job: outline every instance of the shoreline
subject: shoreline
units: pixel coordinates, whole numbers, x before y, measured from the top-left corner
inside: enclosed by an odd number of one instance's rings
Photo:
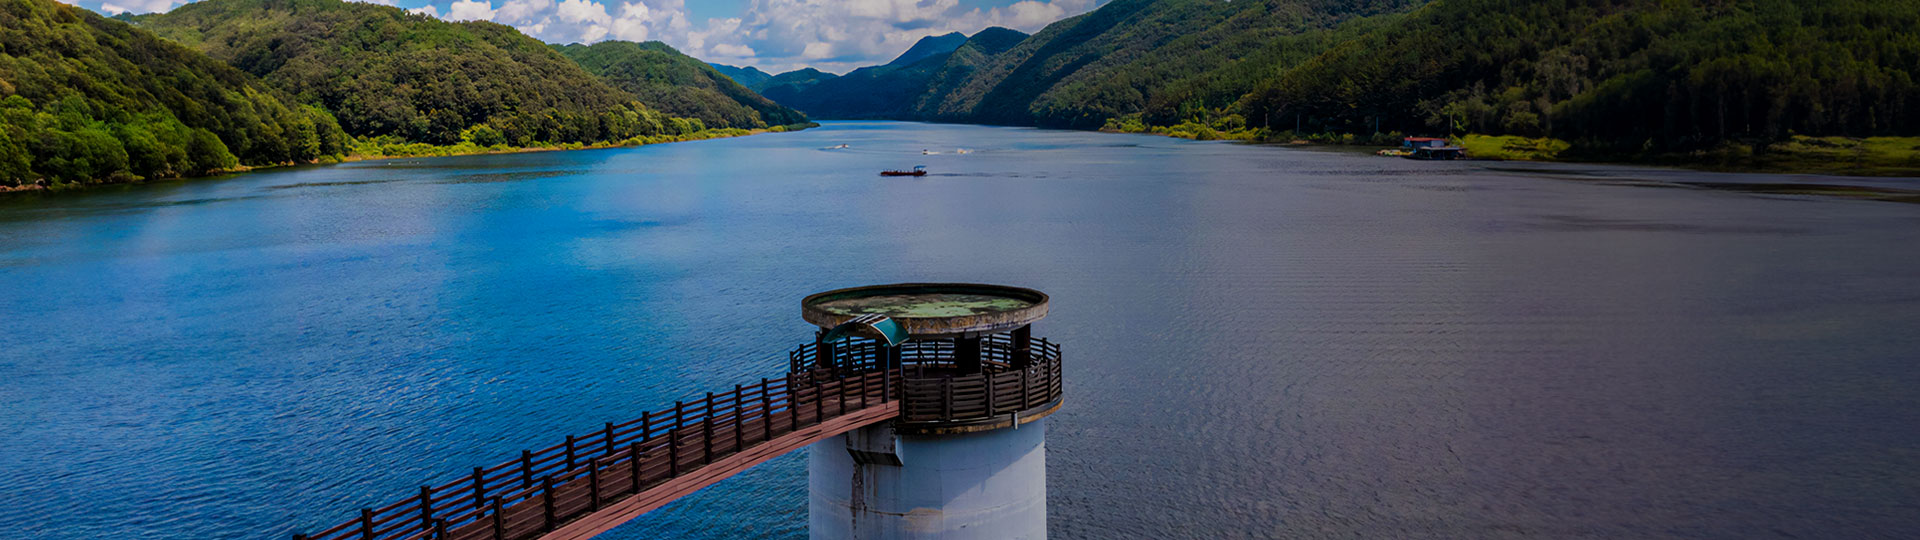
[[[485,147],[478,151],[450,151],[446,153],[380,154],[353,154],[315,163],[292,163],[252,166],[243,165],[205,175],[64,185],[59,187],[31,183],[18,186],[0,186],[0,198],[36,193],[41,194],[75,192],[108,187],[128,186],[229,176],[291,167],[335,165],[345,163],[386,159],[417,158],[433,158],[621,148],[633,148],[652,145],[734,138],[766,134],[796,132],[819,127],[818,122],[810,122],[799,127],[783,126],[740,130],[742,133],[731,133],[732,128],[710,130],[670,140],[629,144],[625,141],[584,144],[575,143],[547,146],[521,147]],[[424,149],[449,149],[457,146],[434,146],[421,143],[406,143],[423,145]]]
[[[1469,134],[1452,136],[1468,151],[1469,159],[1477,161],[1650,166],[1704,172],[1794,175],[1814,175],[1890,179],[1920,179],[1920,138],[1880,137],[1857,138],[1843,137],[1800,137],[1775,145],[1756,155],[1750,147],[1729,144],[1715,149],[1683,153],[1637,155],[1612,155],[1584,152],[1561,140]],[[1214,137],[1165,129],[1130,131],[1103,128],[1095,131],[1106,133],[1148,135],[1203,141],[1216,140],[1270,146],[1337,148],[1388,148],[1393,145],[1377,140],[1323,141],[1288,138],[1284,139],[1213,131]],[[1873,161],[1865,159],[1867,148],[1876,144],[1912,146],[1908,154]]]

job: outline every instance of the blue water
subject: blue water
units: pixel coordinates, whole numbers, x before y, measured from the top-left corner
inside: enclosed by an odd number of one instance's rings
[[[1411,162],[1359,154],[1076,132],[890,123],[837,123],[806,132],[624,149],[365,162],[0,201],[0,538],[275,538],[326,527],[465,471],[687,398],[781,372],[785,351],[812,335],[797,313],[800,296],[831,288],[893,281],[976,281],[1039,287],[1055,299],[1037,333],[1065,344],[1068,405],[1049,422],[1050,529],[1057,538],[1467,537],[1920,537],[1920,205],[1700,189],[1676,182],[1810,182],[1824,179],[1723,175],[1613,167]],[[805,466],[797,454],[776,460],[635,521],[609,538],[804,537]],[[935,176],[882,180],[876,171],[926,164]]]

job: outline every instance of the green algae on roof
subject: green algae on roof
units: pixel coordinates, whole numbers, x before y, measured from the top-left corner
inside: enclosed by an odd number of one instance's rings
[[[879,314],[891,317],[910,318],[935,318],[969,316],[997,312],[1013,311],[1033,306],[1034,302],[1002,296],[958,293],[921,293],[917,294],[878,295],[828,300],[817,305],[820,309],[832,313],[854,316],[868,314]]]

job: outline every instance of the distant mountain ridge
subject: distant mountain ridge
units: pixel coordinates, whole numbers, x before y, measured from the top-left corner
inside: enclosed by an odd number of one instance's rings
[[[947,54],[958,48],[968,40],[967,36],[958,32],[952,32],[946,35],[923,37],[906,51],[884,66],[895,67],[909,65],[929,57]]]
[[[1017,31],[996,27],[980,31],[973,39],[957,33],[923,38],[907,51],[887,64],[861,68],[840,77],[825,76],[814,70],[805,78],[783,74],[768,82],[762,95],[812,115],[828,118],[910,118],[933,83],[937,80],[957,53],[972,58],[985,52],[996,54],[1027,36]]]
[[[723,64],[709,63],[714,69],[743,86],[751,89],[773,77],[774,76],[755,67],[737,67]]]
[[[618,88],[629,92],[651,107],[673,115],[700,119],[708,127],[751,129],[805,123],[806,115],[760,96],[711,66],[658,41],[639,43],[623,41],[603,41],[590,45],[574,44],[556,47],[562,54],[593,74],[606,79]]]

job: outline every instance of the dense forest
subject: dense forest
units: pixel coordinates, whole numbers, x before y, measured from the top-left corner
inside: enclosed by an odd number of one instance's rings
[[[1516,0],[1441,0],[1365,36],[1344,43],[1307,63],[1265,82],[1236,105],[1237,110],[1270,126],[1291,125],[1298,117],[1317,129],[1358,130],[1373,124],[1381,129],[1499,133],[1569,139],[1592,147],[1622,150],[1692,148],[1724,141],[1764,143],[1791,135],[1920,135],[1920,0],[1599,0],[1552,2]]]
[[[590,74],[552,48],[509,27],[488,22],[453,23],[387,6],[336,0],[202,0],[166,13],[134,17],[139,25],[196,48],[332,112],[348,134],[359,137],[392,137],[414,142],[448,144],[470,141],[482,146],[615,141],[674,130],[672,119],[642,104],[635,97]]]
[[[1504,134],[1565,139],[1591,149],[1632,152],[1682,150],[1735,142],[1762,145],[1794,135],[1920,135],[1920,0],[1241,0],[1115,0],[1092,12],[1057,22],[1008,48],[923,58],[940,66],[876,66],[868,82],[921,92],[908,107],[889,95],[866,101],[833,98],[848,83],[767,87],[767,96],[821,117],[887,118],[1082,128],[1194,125],[1225,131],[1364,135],[1392,132]]]
[[[303,106],[251,76],[207,56],[130,25],[51,0],[0,0],[0,186],[12,187],[28,182],[58,184],[178,177],[249,166],[310,162],[342,153],[345,136],[333,117],[318,108]]]
[[[591,45],[575,44],[557,47],[561,53],[588,71],[609,81],[616,87],[631,93],[653,108],[672,115],[700,119],[709,127],[752,129],[805,123],[806,115],[762,97],[708,65],[659,42],[605,41]]]

